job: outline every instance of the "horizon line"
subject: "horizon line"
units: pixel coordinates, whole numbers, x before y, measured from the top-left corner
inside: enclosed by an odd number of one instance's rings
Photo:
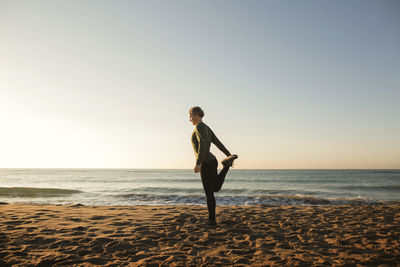
[[[192,168],[128,168],[124,167],[120,168],[114,167],[0,167],[0,169],[91,169],[95,170],[93,169],[126,170],[192,170]],[[231,168],[231,170],[286,170],[400,170],[400,168]]]

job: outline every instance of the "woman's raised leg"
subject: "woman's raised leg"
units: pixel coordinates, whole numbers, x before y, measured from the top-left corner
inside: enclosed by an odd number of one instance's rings
[[[215,187],[214,192],[219,192],[221,189],[230,166],[228,165],[229,166],[224,166],[223,168],[217,176],[216,179],[216,183]]]

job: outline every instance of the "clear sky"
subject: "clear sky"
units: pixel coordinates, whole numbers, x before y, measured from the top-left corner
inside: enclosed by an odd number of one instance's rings
[[[189,122],[188,111],[192,106],[200,105],[206,113],[204,120],[231,152],[240,155],[235,168],[285,169],[304,168],[400,168],[400,1],[341,0],[335,1],[132,1],[0,1],[0,167],[165,168],[193,168],[195,160],[190,140],[193,125]],[[220,161],[225,156],[213,146],[212,151]]]

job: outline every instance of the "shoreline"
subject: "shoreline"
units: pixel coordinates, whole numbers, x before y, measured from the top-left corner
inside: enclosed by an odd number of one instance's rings
[[[270,265],[274,266],[289,265],[297,266],[315,264],[326,266],[338,266],[346,264],[377,265],[381,264],[400,265],[400,205],[375,204],[351,205],[268,206],[262,205],[241,206],[217,205],[216,214],[218,227],[207,226],[207,208],[203,205],[147,205],[125,206],[98,206],[50,204],[21,204],[0,204],[0,266],[21,265],[69,265],[73,264],[92,265],[137,266],[149,264],[175,265],[261,265]]]

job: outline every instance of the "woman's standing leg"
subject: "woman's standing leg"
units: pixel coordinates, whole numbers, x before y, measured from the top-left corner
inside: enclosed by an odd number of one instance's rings
[[[207,204],[209,215],[209,220],[215,220],[215,213],[216,203],[214,195],[215,186],[216,182],[216,179],[218,175],[217,170],[217,164],[218,164],[217,160],[213,160],[213,161],[206,163],[202,164],[200,173],[204,191],[206,195]]]

